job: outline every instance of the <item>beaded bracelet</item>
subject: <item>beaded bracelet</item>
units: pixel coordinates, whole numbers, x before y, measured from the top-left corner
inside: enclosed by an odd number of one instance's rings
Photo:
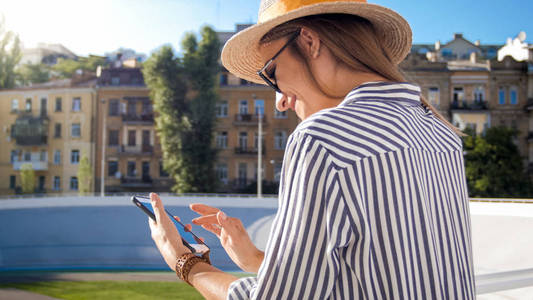
[[[192,286],[188,280],[188,276],[190,271],[195,264],[199,262],[204,262],[210,264],[208,253],[205,254],[200,257],[192,253],[186,253],[178,257],[175,270],[178,277],[185,282]]]

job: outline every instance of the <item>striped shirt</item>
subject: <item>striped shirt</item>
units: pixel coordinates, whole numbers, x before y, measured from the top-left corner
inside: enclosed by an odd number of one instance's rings
[[[420,87],[407,83],[368,82],[352,90],[338,106],[315,113],[300,124],[291,135],[287,144],[282,171],[278,211],[273,223],[262,264],[256,277],[243,278],[231,283],[227,299],[475,299],[475,288],[472,251],[470,217],[461,139],[429,110],[420,104]]]

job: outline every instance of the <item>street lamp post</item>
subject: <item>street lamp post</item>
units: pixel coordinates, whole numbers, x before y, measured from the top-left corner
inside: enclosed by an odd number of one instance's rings
[[[101,197],[103,198],[105,194],[105,151],[106,147],[105,143],[106,135],[106,112],[105,99],[101,99],[102,105],[103,118],[102,131],[102,148],[101,169]]]
[[[258,111],[258,156],[257,177],[257,196],[258,198],[262,198],[262,116],[262,112],[260,108]]]

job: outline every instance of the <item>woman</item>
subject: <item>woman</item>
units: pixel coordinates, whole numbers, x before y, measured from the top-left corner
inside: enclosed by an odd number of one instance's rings
[[[193,222],[217,234],[230,257],[244,270],[257,273],[257,277],[237,279],[188,254],[170,220],[163,214],[150,224],[153,237],[168,265],[209,299],[392,299],[475,299],[469,211],[460,133],[420,96],[420,87],[406,82],[397,67],[411,48],[411,32],[408,24],[401,16],[385,8],[360,1],[335,2],[324,0],[262,0],[258,24],[239,33],[226,43],[222,53],[222,62],[229,71],[244,79],[270,85],[281,95],[276,105],[280,112],[291,108],[303,120],[291,135],[285,152],[279,193],[280,203],[264,254],[254,247],[238,219],[228,217],[216,208],[195,204],[190,207],[203,216]],[[161,212],[163,208],[158,197],[152,194],[154,206]]]

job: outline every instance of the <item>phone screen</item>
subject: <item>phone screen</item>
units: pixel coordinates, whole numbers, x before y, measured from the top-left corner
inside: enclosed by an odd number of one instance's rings
[[[165,209],[166,212],[169,217],[174,223],[177,228],[179,233],[181,236],[185,246],[195,253],[201,254],[205,253],[210,250],[207,245],[198,237],[193,233],[186,229],[185,225],[173,218],[173,215],[169,211]],[[155,221],[155,217],[151,203],[150,199],[148,197],[140,196],[133,196],[132,200],[136,206],[138,206],[142,210]]]

